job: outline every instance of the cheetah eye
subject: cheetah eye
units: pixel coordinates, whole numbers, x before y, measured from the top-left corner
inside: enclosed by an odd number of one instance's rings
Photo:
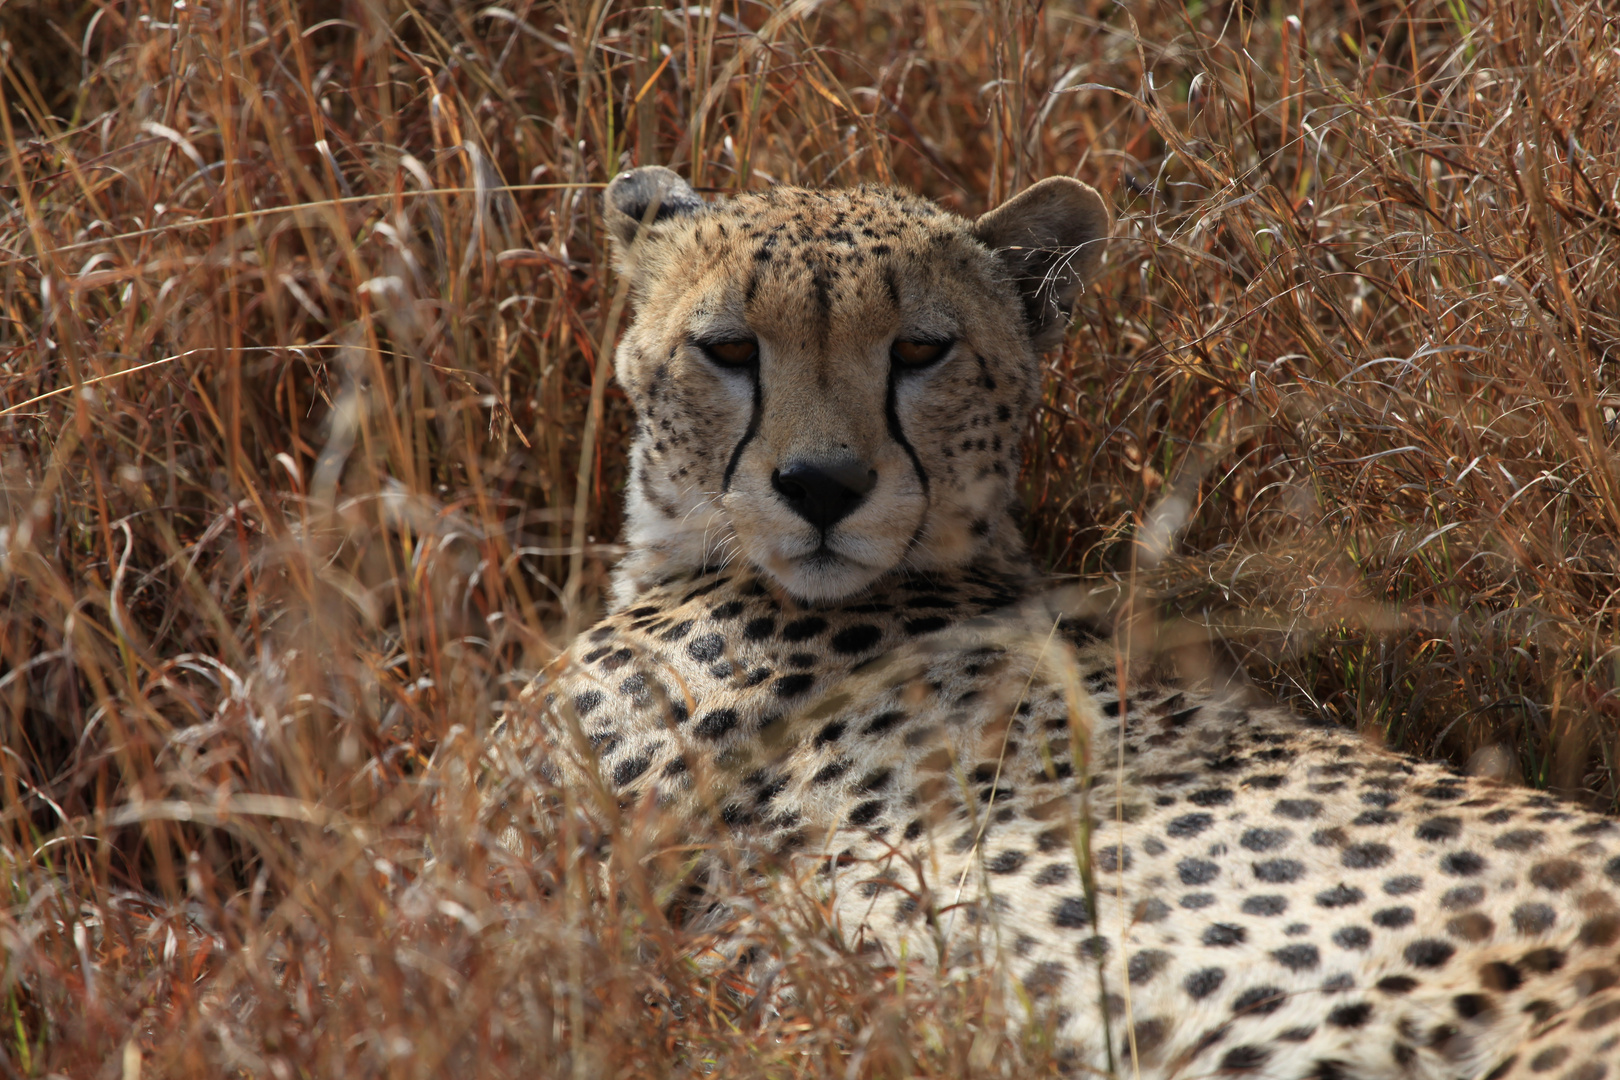
[[[749,367],[756,363],[758,358],[758,343],[752,339],[735,339],[731,340],[700,342],[696,343],[699,349],[713,362],[721,367],[734,368]]]
[[[924,368],[942,359],[954,343],[949,340],[922,341],[910,340],[898,340],[891,346],[891,355],[894,362],[900,367],[910,369],[919,369]]]

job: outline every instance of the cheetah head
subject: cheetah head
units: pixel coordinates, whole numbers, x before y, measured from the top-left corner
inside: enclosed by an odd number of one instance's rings
[[[849,598],[888,574],[1021,560],[1024,548],[1014,515],[1021,432],[1039,385],[1038,350],[1059,341],[1075,294],[1098,262],[1109,230],[1109,212],[1095,190],[1071,178],[1047,178],[973,222],[894,189],[810,190],[779,188],[705,201],[670,170],[653,167],[622,172],[605,191],[605,220],[637,313],[616,352],[616,372],[637,414],[627,505],[629,555],[616,573],[614,601],[628,604],[642,588],[677,574],[740,560],[765,573],[799,601],[815,603]]]

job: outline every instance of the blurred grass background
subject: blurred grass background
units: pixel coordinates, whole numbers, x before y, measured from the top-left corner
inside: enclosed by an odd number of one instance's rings
[[[1620,32],[1601,2],[1318,0],[1248,3],[617,2],[0,1],[0,876],[0,1070],[9,1076],[759,1075],[763,1076],[1038,1075],[1053,1067],[1038,1031],[1004,1030],[984,986],[877,980],[831,936],[790,961],[799,999],[773,1014],[691,959],[704,943],[673,923],[630,822],[609,856],[559,792],[534,795],[560,823],[553,853],[520,865],[487,834],[470,777],[494,768],[484,738],[500,705],[591,616],[616,549],[628,414],[610,378],[615,296],[595,209],[601,184],[628,164],[670,163],[703,189],[896,182],[975,215],[1043,175],[1079,175],[1116,206],[1118,237],[1063,350],[1051,356],[1023,482],[1035,553],[1052,572],[1148,585],[1183,628],[1213,637],[1269,691],[1400,748],[1614,809],[1620,626],[1620,351]],[[1173,552],[1132,545],[1165,523],[1184,523]]]

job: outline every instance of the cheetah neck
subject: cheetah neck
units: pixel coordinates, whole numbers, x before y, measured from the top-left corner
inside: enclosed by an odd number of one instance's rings
[[[665,580],[635,592],[632,600],[578,640],[569,655],[576,681],[589,687],[575,709],[589,722],[599,702],[617,713],[621,697],[635,708],[663,707],[682,724],[696,716],[698,733],[758,732],[782,717],[800,712],[849,678],[885,666],[897,648],[918,638],[956,630],[963,634],[988,633],[997,624],[993,616],[1028,601],[1031,577],[1012,568],[977,568],[953,573],[897,575],[853,598],[836,604],[806,605],[789,596],[767,578],[747,572],[709,570]]]

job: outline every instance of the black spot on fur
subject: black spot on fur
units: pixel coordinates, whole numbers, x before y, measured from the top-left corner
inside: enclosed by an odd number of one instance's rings
[[[1291,971],[1312,970],[1320,964],[1320,953],[1316,946],[1304,943],[1281,947],[1270,954],[1275,961]]]
[[[1380,843],[1355,844],[1344,849],[1340,860],[1345,867],[1353,869],[1369,869],[1385,865],[1393,859],[1393,850],[1387,845]]]
[[[1241,993],[1233,1001],[1233,1012],[1238,1015],[1249,1016],[1257,1016],[1268,1015],[1282,1006],[1286,999],[1285,991],[1272,985],[1252,988]]]
[[[892,776],[892,771],[886,767],[871,772],[861,779],[858,785],[858,789],[863,792],[875,792],[887,786]]]
[[[1274,812],[1279,816],[1295,820],[1308,820],[1319,816],[1322,811],[1322,804],[1315,800],[1308,800],[1284,799],[1277,802],[1274,806]]]
[[[774,688],[775,695],[780,698],[794,697],[807,691],[814,682],[816,676],[806,673],[783,675],[775,681]]]
[[[1237,1073],[1255,1071],[1264,1066],[1271,1056],[1271,1052],[1261,1046],[1243,1045],[1228,1050],[1221,1060],[1220,1065],[1221,1070]]]
[[[1408,963],[1420,968],[1437,968],[1445,965],[1456,952],[1455,947],[1449,943],[1438,939],[1424,938],[1413,942],[1406,947],[1403,954]]]
[[[871,735],[877,735],[886,732],[898,723],[905,719],[905,712],[898,710],[891,710],[880,714],[869,721],[864,729],[864,734]]]
[[[1415,918],[1415,914],[1412,908],[1407,906],[1398,906],[1379,910],[1372,915],[1371,919],[1374,924],[1381,927],[1391,929],[1403,927],[1411,924]]]
[[[1418,839],[1429,842],[1436,842],[1453,839],[1460,835],[1462,824],[1457,817],[1442,816],[1428,819],[1416,827],[1415,834]]]
[[[1358,926],[1346,926],[1334,932],[1331,939],[1335,945],[1348,950],[1361,950],[1370,946],[1371,934],[1366,928]]]
[[[1539,830],[1521,829],[1501,834],[1493,842],[1493,847],[1498,850],[1524,852],[1541,847],[1546,835]]]
[[[1467,909],[1478,905],[1485,899],[1485,890],[1483,886],[1477,885],[1455,886],[1448,890],[1442,895],[1440,903],[1443,908],[1454,911]]]
[[[1065,883],[1071,877],[1071,868],[1065,863],[1052,863],[1044,867],[1033,876],[1032,883],[1038,886],[1047,886]]]
[[[857,805],[851,812],[848,819],[849,825],[857,827],[868,825],[881,814],[886,803],[880,798],[863,802]]]
[[[719,739],[737,727],[739,720],[736,710],[729,708],[723,708],[711,712],[702,717],[694,729],[694,733],[705,738]]]
[[[661,640],[671,642],[677,641],[685,637],[695,625],[694,620],[687,619],[678,622],[658,635]]]
[[[1244,900],[1241,909],[1244,914],[1250,915],[1271,917],[1283,914],[1288,909],[1288,901],[1285,896],[1274,894],[1249,896]]]
[[[1212,861],[1193,858],[1186,858],[1177,863],[1178,876],[1183,884],[1192,885],[1205,884],[1215,879],[1219,874],[1219,866]]]
[[[1519,961],[1519,967],[1537,974],[1544,974],[1561,969],[1565,965],[1567,958],[1564,952],[1555,948],[1538,948],[1526,953]]]
[[[828,626],[827,620],[820,617],[808,617],[788,623],[782,628],[781,635],[782,640],[789,643],[802,642],[822,633]]]
[[[1001,852],[986,860],[986,868],[993,874],[1006,874],[1015,872],[1022,867],[1028,858],[1027,854],[1020,851],[1009,850]]]
[[[1154,949],[1146,949],[1132,955],[1127,963],[1127,978],[1132,985],[1141,985],[1149,982],[1170,963],[1171,955],[1166,951]]]
[[[1461,851],[1448,854],[1441,859],[1440,868],[1443,873],[1455,876],[1471,876],[1482,872],[1486,865],[1485,859],[1471,851]]]
[[[936,616],[908,620],[904,625],[905,634],[913,636],[918,636],[931,633],[946,628],[951,624],[948,618]]]
[[[1275,849],[1286,843],[1292,834],[1286,829],[1251,828],[1245,831],[1240,838],[1240,845],[1249,851],[1262,852]]]
[[[846,724],[841,721],[833,721],[824,726],[813,739],[813,745],[819,747],[838,740],[844,734]]]
[[[882,632],[879,627],[869,624],[858,624],[844,628],[834,635],[830,643],[833,650],[839,654],[852,655],[866,651],[873,647],[881,640]]]
[[[1084,927],[1090,922],[1084,897],[1064,897],[1052,911],[1052,922],[1055,927],[1063,929],[1072,929]]]
[[[1567,889],[1581,879],[1584,874],[1583,868],[1571,859],[1553,859],[1532,866],[1529,875],[1531,883],[1547,891],[1558,892]]]
[[[823,785],[836,779],[848,771],[850,764],[847,760],[840,759],[826,765],[815,774],[811,780],[812,785]]]
[[[1247,931],[1243,927],[1227,924],[1213,924],[1204,931],[1201,939],[1203,944],[1208,946],[1221,947],[1234,946],[1247,940]]]
[[[1320,907],[1332,909],[1349,906],[1359,903],[1364,900],[1366,895],[1363,890],[1341,883],[1333,888],[1319,892],[1315,897],[1316,902]]]
[[[1511,915],[1511,920],[1515,929],[1522,934],[1535,934],[1542,933],[1552,928],[1556,922],[1556,912],[1552,907],[1544,903],[1522,903],[1514,908]]]
[[[1188,975],[1183,982],[1183,989],[1195,1000],[1201,1000],[1218,990],[1225,980],[1226,974],[1223,968],[1213,967],[1198,970]]]
[[[1361,1028],[1369,1019],[1373,1010],[1371,1004],[1366,1002],[1356,1002],[1335,1007],[1327,1014],[1326,1021],[1330,1026],[1349,1029]]]
[[[1303,862],[1292,859],[1274,859],[1252,865],[1254,876],[1261,881],[1273,884],[1285,884],[1297,881],[1304,875],[1305,869]]]
[[[700,663],[708,663],[718,659],[723,655],[725,648],[725,641],[722,635],[715,633],[708,633],[693,639],[687,646],[687,652],[692,659]]]
[[[1207,829],[1213,824],[1213,816],[1207,813],[1190,813],[1178,817],[1169,822],[1166,830],[1168,835],[1174,838],[1182,838],[1195,836]]]
[[[1506,962],[1496,961],[1482,965],[1479,970],[1481,985],[1486,989],[1501,992],[1510,992],[1517,989],[1523,982],[1523,976],[1515,966]]]
[[[614,784],[621,787],[643,774],[651,765],[652,757],[650,752],[644,752],[637,756],[620,762],[613,770],[612,777]]]

